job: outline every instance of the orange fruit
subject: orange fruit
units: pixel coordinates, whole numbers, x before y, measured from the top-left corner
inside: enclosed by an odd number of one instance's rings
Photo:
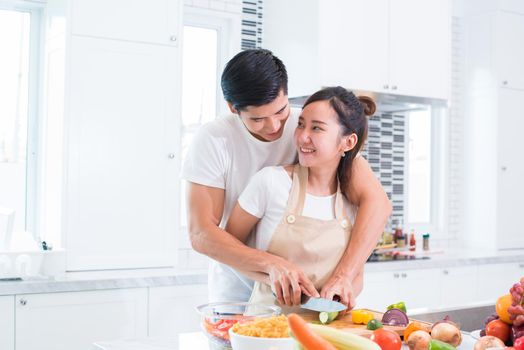
[[[512,324],[512,321],[507,310],[510,305],[511,307],[512,299],[512,298],[510,294],[506,294],[498,298],[496,304],[496,312],[500,319],[506,323],[508,324]]]

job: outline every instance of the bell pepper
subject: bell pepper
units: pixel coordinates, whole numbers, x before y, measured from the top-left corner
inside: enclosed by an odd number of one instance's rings
[[[428,350],[456,350],[456,347],[453,346],[447,343],[434,339],[430,341]]]
[[[387,308],[387,310],[389,310],[395,308],[399,309],[405,313],[407,312],[407,311],[406,307],[405,302],[402,301],[397,303],[389,305]]]
[[[379,328],[383,327],[382,323],[374,318],[367,323],[367,327],[365,327],[369,330],[375,330]]]
[[[351,313],[352,318],[352,322],[356,324],[363,324],[367,325],[367,323],[373,319],[374,319],[374,314],[366,310],[352,310]]]

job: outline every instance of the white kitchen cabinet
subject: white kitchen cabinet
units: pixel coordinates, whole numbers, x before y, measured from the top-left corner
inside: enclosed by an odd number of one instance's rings
[[[182,1],[178,0],[114,0],[110,1],[100,0],[73,0],[71,4],[71,17],[72,35],[78,35],[132,41],[144,42],[164,45],[177,46],[180,39],[180,14],[182,10]]]
[[[398,283],[400,276],[400,272],[394,271],[396,272],[364,272],[364,287],[356,301],[356,308],[365,308],[375,310],[383,310],[390,304],[398,302],[397,297]]]
[[[43,294],[16,295],[16,350],[72,350],[91,350],[94,341],[130,338],[142,338],[147,336],[147,288],[140,289],[129,289]]]
[[[425,308],[431,308],[439,306],[440,292],[441,285],[440,278],[441,277],[439,269],[418,269],[416,270],[408,270],[400,272],[400,277],[398,281],[397,297],[397,301],[404,301],[408,309]]]
[[[426,307],[435,307],[439,305],[440,297],[440,275],[438,269],[419,269],[415,270],[402,270],[387,272],[367,272],[364,276],[364,288],[357,300],[356,305],[359,307],[377,310],[384,310],[389,305],[400,301],[404,301],[408,309],[412,309]]]
[[[441,269],[440,286],[441,295],[440,298],[440,305],[446,307],[460,307],[476,301],[477,299],[476,293],[477,289],[478,274],[476,265],[472,266],[454,267]]]
[[[397,94],[445,99],[449,98],[451,68],[451,3],[447,0],[391,0],[389,8],[390,17],[389,32],[389,87],[392,92]]]
[[[466,15],[465,20],[468,36],[466,51],[468,66],[466,78],[465,118],[464,153],[465,182],[464,191],[464,226],[465,240],[471,247],[507,249],[524,248],[524,233],[522,229],[521,204],[524,193],[522,182],[524,175],[524,164],[519,144],[524,128],[524,116],[521,106],[524,96],[524,74],[521,63],[524,58],[524,50],[521,43],[521,38],[524,33],[524,16],[496,11],[490,13]],[[475,2],[471,1],[472,8]]]
[[[206,284],[199,285],[170,286],[149,288],[149,337],[174,336],[183,332],[194,332],[200,330],[200,318],[196,310],[197,306],[207,303],[208,299],[207,286]]]
[[[172,47],[74,36],[71,41],[71,57],[68,124],[67,183],[64,211],[68,270],[173,266],[176,260],[175,234],[178,228],[176,220],[178,191],[179,145],[177,71],[179,66],[178,49]]]
[[[524,196],[524,187],[522,182],[524,178],[524,158],[518,141],[522,136],[524,129],[524,114],[522,110],[522,102],[524,98],[524,90],[519,91],[500,87],[498,97],[498,161],[497,206],[496,229],[498,247],[507,249],[524,248],[524,228],[520,219],[522,214],[522,200]],[[519,71],[523,71],[522,67]]]
[[[479,301],[495,303],[497,299],[501,296],[509,293],[509,289],[524,276],[524,263],[505,263],[501,264],[487,264],[478,266],[478,280],[476,285],[476,289],[478,294],[477,298]]]
[[[329,0],[322,0],[319,5],[319,44],[320,74],[322,86],[332,86],[339,85],[353,89],[373,91],[389,91],[389,36],[389,14],[388,9],[390,0],[353,0],[349,1]]]
[[[497,12],[495,27],[496,32],[494,40],[496,41],[494,52],[496,62],[497,78],[499,85],[505,87],[524,90],[524,69],[522,69],[522,62],[524,62],[524,46],[520,42],[524,36],[524,14],[518,14],[503,12]]]
[[[15,350],[15,326],[14,322],[15,318],[15,296],[0,296],[0,349],[5,350]]]
[[[425,1],[409,0],[356,0],[346,1],[328,0],[319,3],[319,38],[320,78],[322,86],[339,85],[354,89],[414,96],[448,99],[450,80],[451,25],[451,10],[449,1],[429,0]]]

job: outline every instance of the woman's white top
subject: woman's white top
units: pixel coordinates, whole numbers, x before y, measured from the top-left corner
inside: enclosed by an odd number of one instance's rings
[[[286,171],[282,166],[271,166],[263,169],[255,174],[239,198],[239,204],[243,210],[256,217],[260,218],[256,228],[256,240],[255,244],[256,248],[263,250],[267,250],[273,234],[276,229],[278,224],[282,220],[292,186],[292,180]],[[331,220],[335,218],[335,194],[327,196],[315,196],[310,194],[306,194],[302,216],[305,216],[323,220]],[[355,209],[344,196],[344,205],[347,212],[347,217],[353,224],[356,214]]]

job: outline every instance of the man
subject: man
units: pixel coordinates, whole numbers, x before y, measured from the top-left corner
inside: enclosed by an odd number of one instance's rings
[[[300,285],[304,293],[319,296],[312,283],[298,267],[277,256],[246,246],[223,229],[240,194],[254,174],[265,166],[291,164],[295,162],[296,152],[292,137],[300,111],[290,109],[287,94],[287,74],[284,64],[268,50],[256,49],[241,52],[228,62],[224,70],[221,81],[223,93],[232,114],[207,124],[198,131],[189,150],[182,175],[188,182],[188,194],[189,232],[192,245],[195,250],[213,259],[209,273],[209,296],[211,301],[231,301],[248,300],[254,283],[247,277],[263,279],[267,284],[283,289],[277,293],[279,302],[286,305],[297,305],[300,300],[300,295],[293,286]],[[350,186],[343,190],[350,201],[359,207],[349,246],[342,258],[344,269],[334,272],[327,292],[323,296],[331,298],[336,295],[349,307],[354,306],[354,299],[360,290],[351,286],[359,279],[358,275],[377,241],[391,212],[391,204],[365,159],[357,157],[354,163]]]

